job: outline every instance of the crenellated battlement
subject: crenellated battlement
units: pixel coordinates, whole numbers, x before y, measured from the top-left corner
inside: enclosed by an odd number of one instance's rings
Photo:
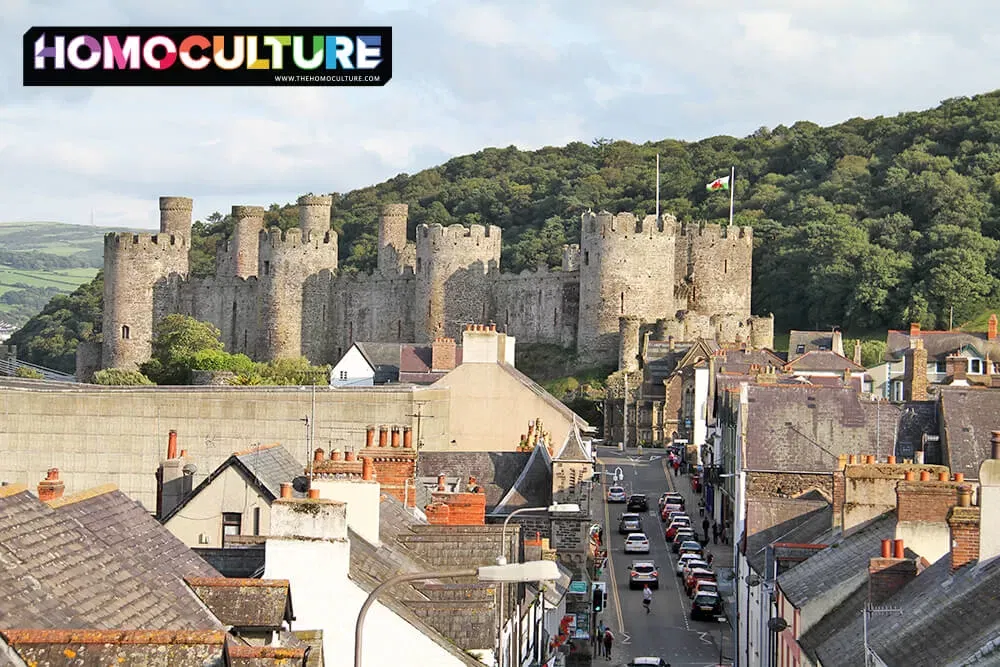
[[[391,204],[386,204],[381,207],[381,215],[387,217],[395,217],[399,216],[404,217],[408,217],[408,204],[402,203],[393,203]]]
[[[139,254],[155,251],[162,253],[166,250],[186,254],[188,250],[187,240],[184,236],[163,234],[146,233],[111,232],[105,235],[104,243],[105,251],[120,255],[128,253]]]
[[[582,214],[582,230],[584,234],[598,234],[602,236],[617,235],[621,236],[658,234],[670,236],[677,235],[677,219],[671,214],[661,214],[659,219],[654,215],[647,215],[640,221],[634,213],[628,212],[613,214],[607,211],[602,211],[596,214],[590,212]]]
[[[752,226],[730,226],[711,223],[707,224],[687,223],[680,226],[679,235],[686,237],[698,238],[706,240],[715,240],[739,238],[752,242],[753,234]]]
[[[500,227],[493,225],[485,226],[476,224],[466,227],[460,224],[453,224],[446,227],[438,223],[432,224],[422,224],[418,227],[417,234],[418,244],[420,241],[434,243],[448,242],[461,243],[467,239],[473,241],[481,241],[487,239],[499,241],[502,231]]]
[[[316,235],[306,236],[301,228],[291,228],[284,231],[276,227],[261,231],[259,237],[262,248],[267,247],[274,249],[300,246],[305,247],[309,246],[316,247],[323,245],[337,246],[337,237],[333,230],[326,232],[321,239]]]
[[[297,200],[297,205],[305,207],[314,206],[328,208],[332,206],[332,195],[314,195],[310,194],[301,196]]]

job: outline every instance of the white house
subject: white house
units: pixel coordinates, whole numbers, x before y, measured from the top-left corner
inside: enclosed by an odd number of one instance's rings
[[[330,380],[331,386],[338,387],[370,386],[396,382],[427,385],[437,381],[462,362],[462,347],[450,338],[439,338],[431,344],[358,342],[352,345],[331,370]]]

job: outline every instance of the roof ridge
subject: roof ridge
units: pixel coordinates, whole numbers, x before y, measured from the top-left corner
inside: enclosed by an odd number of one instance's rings
[[[191,586],[218,587],[282,587],[286,588],[290,586],[289,580],[285,579],[265,579],[243,578],[217,577],[185,577],[184,581]]]
[[[173,630],[65,629],[5,629],[0,632],[11,644],[46,644],[63,643],[96,644],[221,644],[225,641],[226,632],[219,630]]]
[[[233,452],[232,456],[243,456],[270,449],[281,446],[281,442],[276,442],[264,445],[258,445],[242,450]]]
[[[73,494],[56,498],[43,502],[52,509],[56,509],[71,504],[84,501],[102,495],[119,490],[117,484],[109,483],[98,486]]]
[[[28,489],[27,485],[20,483],[16,483],[3,486],[0,486],[0,498],[4,498],[16,495],[23,492],[27,491]]]

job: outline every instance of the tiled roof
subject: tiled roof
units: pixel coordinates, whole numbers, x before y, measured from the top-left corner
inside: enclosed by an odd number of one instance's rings
[[[198,597],[224,625],[242,628],[280,628],[283,621],[291,621],[293,617],[289,584],[287,580],[188,577],[185,580]]]
[[[868,619],[868,642],[886,665],[914,667],[934,667],[956,665],[996,665],[999,659],[996,639],[1000,636],[1000,616],[996,613],[1000,590],[1000,558],[968,565],[951,574],[950,558],[945,556],[934,563],[889,599],[883,602],[883,606],[903,610],[900,615],[875,615]],[[863,635],[863,621],[859,615],[817,649],[817,653],[825,665],[854,665],[865,664],[860,639]]]
[[[990,431],[1000,430],[1000,390],[984,388],[939,387],[942,437],[945,453],[945,460],[954,473],[963,473],[967,479],[974,480],[978,478],[980,464],[991,454]]]
[[[518,508],[546,506],[550,504],[552,495],[552,462],[549,456],[547,448],[543,446],[536,446],[515,483],[491,511],[496,514],[505,514]]]
[[[894,538],[896,519],[894,512],[887,512],[855,531],[843,536],[825,549],[817,553],[804,562],[778,577],[778,584],[786,599],[797,608],[801,609],[813,599],[846,584],[851,591],[867,579],[867,566],[871,558],[880,555],[881,540]]]
[[[793,371],[841,372],[847,370],[854,372],[862,372],[866,369],[846,357],[829,350],[813,350],[795,358],[783,366],[786,370]]]
[[[928,359],[935,359],[942,360],[951,354],[960,350],[966,346],[970,346],[984,359],[987,355],[994,360],[1000,359],[1000,340],[988,341],[984,334],[955,331],[923,331],[914,337],[922,340],[928,355]],[[911,337],[908,331],[889,330],[887,338],[886,358],[897,360],[903,357],[910,346]]]
[[[219,576],[212,568],[175,550],[175,538],[122,493],[109,492],[74,502],[65,502],[54,510],[26,491],[8,488],[0,496],[0,557],[9,575],[0,578],[0,627],[52,627],[57,624],[65,628],[208,630],[220,629],[220,623],[199,604],[189,590],[184,596],[175,593],[180,576],[201,571],[211,576]],[[114,523],[122,516],[134,522],[135,532],[122,535]],[[162,560],[153,557],[162,549]]]
[[[222,667],[225,663],[224,655],[226,636],[225,631],[107,630],[13,630],[0,630],[7,644],[13,646],[29,665],[141,665],[145,667]]]
[[[432,479],[436,485],[437,475],[443,474],[450,478],[457,477],[460,484],[465,484],[470,476],[475,476],[479,485],[483,487],[486,494],[486,507],[488,512],[498,504],[514,485],[527,465],[533,454],[526,452],[435,452],[421,451],[417,459],[417,477]]]
[[[226,667],[261,667],[299,665],[304,665],[306,653],[309,646],[293,638],[295,646],[284,645],[280,646],[260,645],[251,645],[240,642],[231,637],[227,640],[226,653]]]

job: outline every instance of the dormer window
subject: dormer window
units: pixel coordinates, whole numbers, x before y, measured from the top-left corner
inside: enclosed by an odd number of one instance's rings
[[[983,374],[984,372],[983,361],[980,359],[969,359],[969,374]]]

